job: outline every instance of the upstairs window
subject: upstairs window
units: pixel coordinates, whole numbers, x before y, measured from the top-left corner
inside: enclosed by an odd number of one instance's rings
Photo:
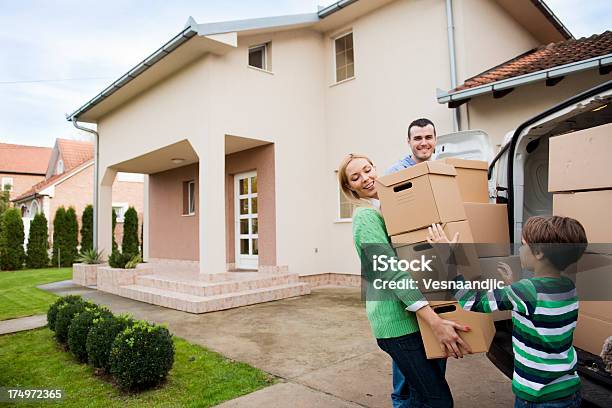
[[[183,183],[183,215],[194,215],[195,213],[196,202],[195,199],[195,180],[190,180],[192,181],[187,181]]]
[[[354,60],[353,37],[353,32],[346,34],[339,37],[334,40],[335,58],[335,64],[336,82],[340,82],[354,77]]]
[[[64,164],[62,160],[58,160],[56,167],[56,174],[60,174],[64,172]]]
[[[249,66],[257,68],[264,70],[268,70],[268,43],[262,44],[250,47],[249,49],[248,62]]]
[[[13,189],[13,185],[14,181],[12,177],[2,177],[2,185],[0,186],[1,190],[8,191],[12,191]]]

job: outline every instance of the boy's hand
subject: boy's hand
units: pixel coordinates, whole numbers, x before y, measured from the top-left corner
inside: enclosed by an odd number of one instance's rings
[[[513,273],[511,267],[506,263],[502,262],[498,262],[497,267],[497,272],[500,274],[505,285],[510,286],[513,282]]]
[[[450,244],[453,246],[458,243],[459,236],[459,232],[455,233],[455,234],[452,240],[449,240],[446,234],[440,224],[435,223],[430,227],[428,227],[428,233],[427,242],[430,244]]]

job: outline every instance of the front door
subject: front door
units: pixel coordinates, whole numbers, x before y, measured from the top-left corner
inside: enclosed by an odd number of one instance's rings
[[[241,269],[258,269],[258,222],[257,189],[257,175],[255,171],[234,175],[234,181],[235,203],[234,209],[235,219],[235,254],[236,268]]]

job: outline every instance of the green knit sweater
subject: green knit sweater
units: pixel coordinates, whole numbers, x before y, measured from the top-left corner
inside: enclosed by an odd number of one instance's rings
[[[427,304],[426,300],[418,289],[394,290],[395,300],[366,301],[366,312],[373,334],[375,338],[394,338],[419,331],[415,313],[419,309]],[[382,250],[385,255],[395,257],[396,255],[390,244],[383,218],[377,210],[370,208],[357,208],[353,215],[353,231],[354,243],[362,264],[362,274],[371,262],[372,255],[383,255]],[[393,272],[395,279],[410,278],[409,273],[398,270]],[[376,250],[376,254],[370,254],[367,249],[371,247]],[[389,244],[370,246],[363,244]]]

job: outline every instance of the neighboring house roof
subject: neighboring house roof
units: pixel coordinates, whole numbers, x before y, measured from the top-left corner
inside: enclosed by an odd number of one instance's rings
[[[612,31],[607,31],[601,34],[578,39],[572,39],[550,44],[536,48],[466,80],[463,84],[447,93],[438,95],[438,102],[444,103],[454,100],[466,99],[483,93],[512,88],[519,85],[544,79],[562,78],[564,75],[586,69],[599,68],[606,66],[612,67]]]
[[[48,189],[59,184],[88,167],[94,164],[94,160],[90,159],[60,174],[54,175],[36,184],[20,195],[10,201],[17,202],[24,201],[36,195],[49,195]]]
[[[156,68],[157,75],[161,77],[169,75],[175,70],[194,60],[194,54],[206,52],[224,53],[224,48],[237,46],[237,33],[254,32],[261,30],[276,30],[305,27],[311,27],[322,22],[326,18],[356,3],[363,6],[363,12],[369,12],[374,7],[390,2],[390,0],[369,0],[365,1],[353,0],[340,0],[313,13],[271,17],[203,24],[199,24],[190,16],[184,29],[153,53],[67,117],[68,121],[77,120],[94,123],[104,110],[99,105],[118,91],[122,96],[117,98],[123,102],[138,94],[142,89],[154,83],[155,79],[144,80],[152,67]],[[525,0],[536,7],[541,14],[545,17],[564,38],[572,38],[571,34],[542,0]],[[159,68],[160,62],[170,55],[174,55],[176,50],[186,43],[193,43],[192,38],[199,38],[200,43],[188,51],[183,50],[183,59],[172,68]],[[127,85],[135,82],[133,92],[126,91]],[[101,108],[94,114],[89,111],[95,108]],[[156,77],[153,73],[149,77]],[[517,2],[513,0],[509,3]]]
[[[0,172],[7,173],[24,174],[45,175],[48,162],[51,156],[52,148],[1,143],[0,144]]]
[[[66,171],[75,167],[88,160],[93,159],[94,153],[94,147],[92,142],[63,139],[57,139],[57,144],[64,164],[64,168]]]

